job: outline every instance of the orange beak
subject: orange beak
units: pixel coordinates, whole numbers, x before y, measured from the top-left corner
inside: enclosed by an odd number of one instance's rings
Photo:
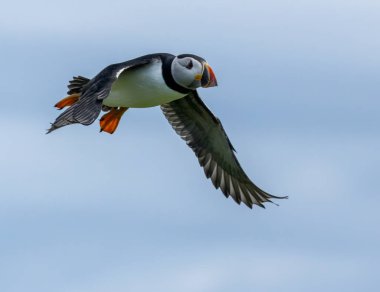
[[[206,63],[204,63],[204,69],[201,81],[201,86],[205,88],[210,87],[217,86],[217,81],[214,73],[211,67]]]

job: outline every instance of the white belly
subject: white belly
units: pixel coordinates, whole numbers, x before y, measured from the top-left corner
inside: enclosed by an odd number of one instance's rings
[[[104,105],[111,107],[127,107],[136,108],[151,107],[167,103],[185,96],[185,94],[174,91],[167,86],[162,76],[162,66],[160,61],[154,61],[153,63],[136,69],[128,70],[119,75],[119,78],[113,83],[110,94],[108,96],[103,102]]]

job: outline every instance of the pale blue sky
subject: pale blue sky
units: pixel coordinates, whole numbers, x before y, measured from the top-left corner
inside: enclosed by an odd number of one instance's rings
[[[0,13],[0,91],[1,95],[0,128],[3,137],[0,149],[0,291],[52,292],[150,291],[177,292],[297,291],[374,291],[379,287],[380,233],[379,191],[380,139],[379,131],[380,1],[199,1],[184,2],[174,1],[80,1],[59,2],[23,1],[3,4]],[[93,76],[106,65],[153,52],[194,53],[206,58],[215,71],[220,86],[199,91],[205,102],[221,120],[247,173],[257,184],[270,193],[289,196],[289,200],[252,210],[228,200],[206,179],[193,154],[171,128],[158,108],[127,111],[115,135],[99,134],[98,121],[89,127],[77,126],[66,127],[50,135],[43,134],[58,113],[52,106],[66,94],[66,83],[74,75]]]

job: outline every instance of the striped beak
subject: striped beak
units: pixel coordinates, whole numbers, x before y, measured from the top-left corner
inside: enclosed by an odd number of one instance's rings
[[[207,63],[203,63],[204,68],[203,73],[201,80],[201,86],[204,87],[204,88],[217,86],[217,81],[214,73],[212,69]]]

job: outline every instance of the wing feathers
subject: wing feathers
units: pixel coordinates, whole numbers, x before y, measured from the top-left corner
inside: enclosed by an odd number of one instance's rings
[[[287,198],[273,196],[257,187],[248,177],[244,172],[234,154],[234,149],[223,128],[220,122],[203,103],[199,97],[196,90],[183,98],[161,106],[162,111],[174,129],[194,152],[198,158],[199,163],[204,169],[206,177],[210,178],[216,189],[220,188],[226,197],[230,196],[239,204],[242,202],[251,208],[253,204],[264,207],[263,203],[267,202],[271,202],[270,198]]]
[[[75,77],[70,81],[68,87],[69,89],[68,94],[77,93],[81,93],[79,100],[73,105],[60,115],[57,118],[51,126],[52,127],[46,132],[49,133],[61,127],[72,124],[77,123],[88,125],[92,124],[100,114],[103,100],[108,96],[111,90],[113,83],[121,73],[127,70],[145,65],[152,61],[153,58],[159,58],[156,56],[152,56],[148,55],[122,63],[110,65],[103,70],[91,80],[81,76]]]

